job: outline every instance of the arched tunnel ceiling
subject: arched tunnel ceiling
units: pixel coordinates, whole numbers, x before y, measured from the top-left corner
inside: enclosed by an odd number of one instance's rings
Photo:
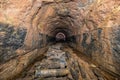
[[[66,32],[68,36],[70,36],[75,35],[74,31],[75,33],[75,30],[71,24],[70,26],[70,21],[67,25],[65,22],[61,21],[56,21],[52,22],[48,27],[46,27],[44,31],[46,32],[46,34],[53,36],[55,34],[60,31]]]
[[[62,28],[68,30],[66,31],[70,32],[70,35],[77,35],[76,31],[77,32],[78,32],[77,29],[78,31],[78,26],[74,25],[75,24],[73,18],[75,17],[72,17],[70,13],[72,11],[68,9],[67,10],[67,6],[62,9],[63,10],[59,9],[59,6],[56,7],[56,4],[53,4],[48,7],[47,5],[46,14],[45,19],[43,15],[42,21],[43,21],[47,21],[45,23],[43,22],[43,25],[39,26],[42,27],[43,26],[42,30],[43,32],[44,33],[50,35],[52,35],[51,31],[52,32],[54,32],[57,28],[61,28],[62,30]],[[40,23],[38,24],[42,24],[42,23],[40,19]],[[47,15],[47,10],[49,14],[50,12],[50,14]]]
[[[27,61],[26,57],[33,60],[39,56],[41,54],[32,54],[32,53],[36,53],[32,50],[36,49],[40,49],[49,44],[48,37],[49,36],[56,37],[56,35],[60,32],[64,33],[63,38],[65,34],[66,37],[73,37],[71,38],[73,39],[69,38],[71,42],[67,44],[69,44],[69,46],[92,59],[95,64],[96,62],[98,66],[113,76],[118,77],[120,74],[120,34],[120,0],[16,0],[1,0],[0,3],[0,69],[3,68],[3,73],[6,67],[2,64],[17,56],[23,56],[23,58]],[[17,65],[16,61],[23,61],[24,59],[20,58],[20,60],[15,60],[8,62],[14,64],[12,70],[14,74],[11,74],[10,73],[8,69],[7,74],[11,75],[4,76],[5,72],[3,75],[0,71],[0,79],[2,78],[4,79],[17,76],[15,74],[19,74],[22,71],[29,65],[29,61],[28,59],[28,64],[25,65],[25,67],[19,67],[19,65],[21,66],[22,64]],[[23,55],[27,53],[28,53],[28,55]],[[14,68],[17,67],[15,71]],[[16,70],[18,69],[18,73]],[[31,52],[31,55],[29,53]]]

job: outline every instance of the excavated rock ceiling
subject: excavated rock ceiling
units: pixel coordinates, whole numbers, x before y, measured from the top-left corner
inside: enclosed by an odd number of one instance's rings
[[[55,43],[55,42],[60,40],[64,41],[72,48],[87,56],[89,58],[98,66],[102,69],[106,71],[116,77],[120,77],[120,0],[0,0],[0,66],[2,66],[3,65],[12,59],[29,52],[39,48],[39,49],[51,43]],[[0,76],[3,76],[2,68],[0,67]],[[3,77],[3,80],[6,80],[8,77],[7,78]],[[115,79],[118,80],[120,79]]]

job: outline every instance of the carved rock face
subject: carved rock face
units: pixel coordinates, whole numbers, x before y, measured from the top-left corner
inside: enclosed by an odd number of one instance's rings
[[[79,51],[80,52],[75,54],[79,57],[81,58],[80,54],[82,54],[86,56],[91,59],[94,63],[100,67],[102,66],[103,71],[108,71],[109,74],[113,76],[118,77],[120,74],[120,34],[120,4],[120,0],[34,0],[17,0],[19,1],[13,0],[1,0],[0,3],[0,61],[1,67],[2,63],[2,62],[8,64],[6,63],[12,60],[10,59],[19,59],[18,56],[24,56],[24,54],[28,53],[28,54],[35,49],[37,49],[39,55],[39,50],[41,50],[41,48],[45,47],[50,43],[53,41],[68,40],[70,41],[67,44],[75,50]],[[37,55],[32,55],[31,57],[27,59],[34,59],[29,61],[32,63],[31,61],[35,61],[33,60],[39,56]],[[7,77],[14,77],[16,76],[17,69],[15,70],[9,70],[14,72],[16,75],[12,75],[8,76]],[[27,67],[18,67],[19,73]],[[23,60],[28,62],[29,63],[25,57],[25,60],[23,59],[17,60],[18,62]],[[4,66],[0,68],[0,69],[3,69],[3,72],[10,74],[9,73],[4,71]],[[2,78],[6,79],[6,75]],[[53,39],[49,41],[49,38]],[[18,63],[14,63],[15,66]],[[0,76],[2,75],[0,72]],[[21,65],[23,64],[18,64]],[[89,67],[84,67],[87,68]]]

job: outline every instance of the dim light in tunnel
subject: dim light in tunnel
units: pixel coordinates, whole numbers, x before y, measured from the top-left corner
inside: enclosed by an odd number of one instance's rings
[[[66,39],[66,35],[62,32],[58,32],[55,37],[56,37],[56,41],[62,41],[60,40],[65,41]]]

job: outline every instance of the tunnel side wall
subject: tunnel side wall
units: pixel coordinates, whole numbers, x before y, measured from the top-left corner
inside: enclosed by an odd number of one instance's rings
[[[47,44],[47,37],[45,36],[39,36],[42,35],[49,35],[49,31],[53,29],[49,27],[55,23],[50,23],[62,18],[63,22],[71,22],[68,24],[70,24],[68,28],[72,30],[71,36],[72,35],[76,36],[76,43],[70,43],[71,46],[76,49],[80,51],[81,53],[86,55],[101,66],[105,67],[104,68],[116,73],[119,74],[120,68],[119,69],[120,63],[120,38],[119,40],[120,34],[119,36],[120,28],[120,1],[118,0],[90,0],[86,0],[85,2],[81,0],[74,0],[65,2],[61,0],[57,2],[59,4],[57,4],[52,0],[38,0],[34,1],[28,0],[21,0],[17,1],[13,0],[9,0],[8,2],[4,2],[5,1],[4,0],[0,0],[5,3],[4,4],[0,4],[1,5],[0,10],[0,20],[2,26],[0,28],[4,27],[2,24],[7,24],[12,25],[15,27],[21,27],[26,29],[26,36],[24,39],[23,45],[29,49],[37,48],[37,46]],[[7,35],[6,32],[3,34],[3,32],[1,28],[0,35],[4,35]],[[3,42],[1,41],[0,47],[2,47]],[[41,44],[38,43],[41,41]],[[62,16],[61,18],[58,16]],[[0,55],[2,56],[4,53]]]

